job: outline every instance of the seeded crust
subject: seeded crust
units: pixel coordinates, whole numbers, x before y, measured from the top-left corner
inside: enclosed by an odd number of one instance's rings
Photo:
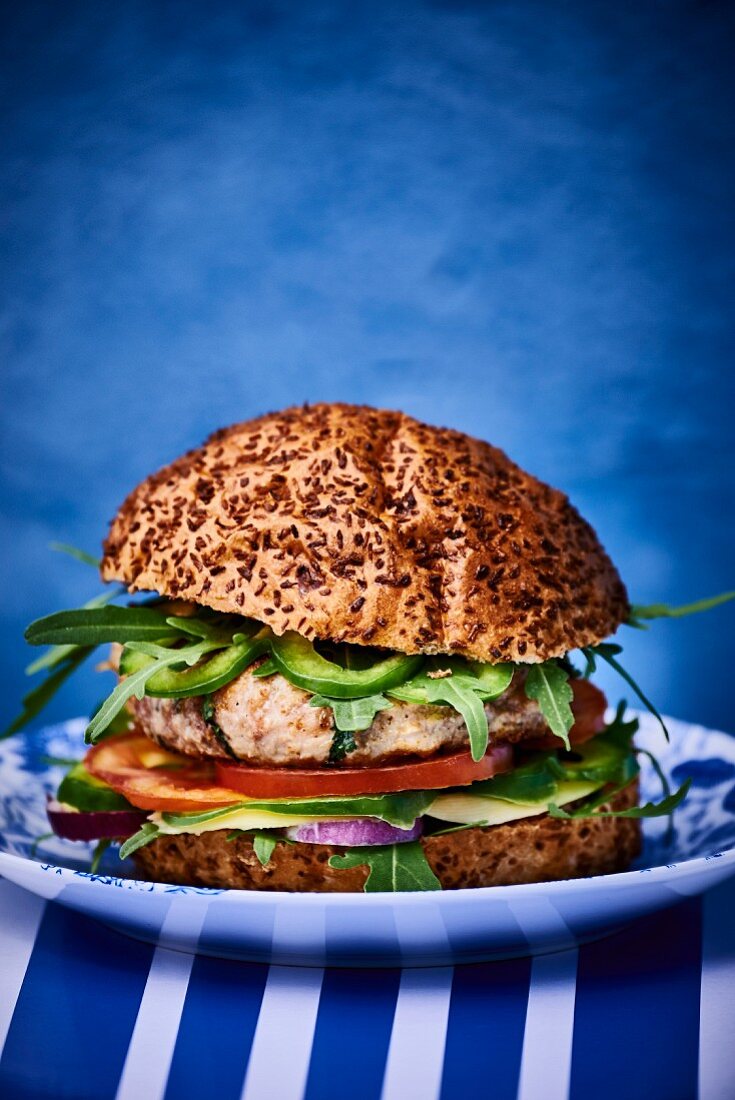
[[[269,624],[277,634],[293,629],[308,637],[379,646],[408,653],[455,653],[486,662],[544,660],[608,637],[628,615],[627,591],[594,533],[564,495],[523,472],[499,449],[455,431],[428,426],[401,413],[340,404],[319,404],[277,412],[216,432],[206,443],[145,480],[124,502],[103,549],[102,578],[250,617]]]
[[[473,828],[421,840],[429,863],[445,889],[543,882],[624,871],[641,850],[640,821],[633,819],[597,818],[566,821],[543,815],[503,825]],[[165,883],[251,890],[299,892],[361,892],[368,871],[363,867],[339,870],[328,867],[328,859],[347,850],[337,846],[277,843],[267,867],[262,867],[252,849],[252,841],[244,836],[227,841],[227,829],[198,835],[162,836],[132,855],[140,872],[146,878]],[[602,808],[621,810],[638,803],[638,782],[634,782]]]

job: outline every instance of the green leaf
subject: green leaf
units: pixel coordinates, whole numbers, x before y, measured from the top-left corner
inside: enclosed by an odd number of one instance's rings
[[[217,741],[227,754],[230,757],[237,760],[238,758],[231,745],[228,738],[215,719],[215,705],[211,694],[204,696],[202,700],[201,709],[202,716],[205,722],[212,732]]]
[[[614,741],[622,747],[629,747],[635,734],[638,730],[640,724],[637,716],[627,721],[625,717],[626,703],[624,699],[618,703],[615,716],[611,723],[605,726],[604,735],[609,739]]]
[[[529,668],[525,684],[525,693],[529,699],[537,701],[541,712],[552,732],[563,741],[568,750],[570,746],[568,734],[574,722],[574,716],[570,706],[573,696],[567,671],[556,661],[550,660],[539,664],[533,664]]]
[[[631,675],[624,669],[616,659],[617,655],[622,652],[622,647],[616,644],[608,643],[600,643],[593,647],[587,647],[582,651],[587,655],[592,654],[600,657],[608,663],[625,681],[632,689],[640,700],[649,711],[656,718],[660,725],[667,741],[669,741],[669,733],[661,714],[643,692]]]
[[[258,657],[269,644],[269,629],[265,629],[250,637],[238,634],[222,635],[200,640],[196,644],[175,650],[182,664],[188,665],[188,669],[178,669],[160,664],[146,685],[145,694],[154,697],[179,698],[211,694],[237,677]],[[120,660],[120,673],[126,676],[134,674],[152,665],[155,660],[165,661],[170,651],[167,647],[147,642],[130,642],[124,648]],[[207,660],[199,660],[205,654],[210,654]]]
[[[401,685],[388,691],[389,695],[404,702],[419,704],[435,704],[451,706],[461,714],[467,727],[473,759],[478,760],[485,754],[489,738],[488,722],[483,703],[498,697],[510,686],[516,667],[511,664],[490,665],[477,662],[470,662],[458,657],[432,658],[428,667]]]
[[[120,859],[124,859],[140,848],[150,843],[155,840],[159,833],[158,826],[151,822],[145,822],[137,833],[128,838],[121,846],[119,851]]]
[[[661,618],[678,618],[703,612],[735,599],[735,591],[730,591],[687,604],[673,607],[669,605],[661,603],[649,605],[631,605],[628,625],[643,627],[641,620],[651,620]]]
[[[271,856],[277,844],[277,838],[265,831],[254,834],[252,842],[254,853],[262,866],[266,866],[270,861]]]
[[[547,753],[536,757],[527,763],[490,779],[477,781],[467,788],[458,789],[463,793],[488,797],[496,797],[512,803],[530,804],[548,800],[557,794],[558,786],[558,779],[551,766],[554,757],[554,753]]]
[[[329,864],[332,868],[345,869],[361,866],[368,866],[368,876],[364,886],[364,892],[428,891],[441,889],[441,884],[429,866],[422,846],[418,841],[392,845],[354,848],[342,855],[330,857]]]
[[[94,850],[90,866],[90,870],[92,874],[96,874],[99,868],[102,859],[112,842],[112,838],[101,838],[98,842]]]
[[[54,837],[57,835],[52,831],[51,831],[35,837],[30,847],[29,852],[30,858],[35,858],[38,847],[45,841]]]
[[[337,763],[344,759],[347,755],[353,752],[357,749],[357,744],[352,732],[335,729],[332,740],[328,757],[328,763]]]
[[[27,675],[32,675],[41,670],[55,667],[74,653],[78,646],[65,644],[63,645],[54,645],[45,653],[28,665],[25,671]],[[113,590],[104,592],[84,604],[84,609],[88,609],[105,606],[125,592],[121,587]]]
[[[53,551],[63,553],[83,563],[98,569],[100,568],[101,562],[99,558],[97,558],[85,551],[68,544],[56,541],[52,541],[48,547]]]
[[[93,650],[93,647],[78,648],[43,681],[23,698],[23,711],[5,730],[0,733],[0,741],[20,731],[41,712],[58,690]]]
[[[84,739],[89,743],[95,743],[100,735],[132,697],[140,699],[144,696],[146,682],[160,670],[180,663],[193,664],[205,653],[211,649],[212,643],[204,641],[194,645],[175,650],[161,650],[161,655],[150,664],[123,679],[104,702],[87,727]],[[132,643],[137,646],[146,643]]]
[[[184,828],[225,817],[241,809],[293,816],[320,818],[338,817],[343,818],[372,817],[383,820],[400,828],[410,828],[436,797],[436,792],[417,791],[392,794],[345,797],[334,796],[307,800],[245,800],[241,803],[215,809],[187,814],[168,812],[162,814],[163,821],[168,825]]]
[[[123,708],[106,726],[104,730],[98,737],[98,741],[113,736],[117,734],[131,731],[135,726],[135,721],[131,713],[127,708]],[[94,717],[105,703],[104,698],[97,706],[91,716]]]
[[[481,697],[468,684],[463,676],[452,676],[441,679],[429,680],[425,683],[428,702],[443,702],[450,705],[461,714],[467,727],[473,760],[480,760],[486,752],[489,738],[488,720]]]
[[[552,817],[563,819],[574,819],[588,817],[650,818],[670,815],[681,803],[686,796],[691,786],[691,779],[687,779],[677,791],[665,798],[659,803],[648,802],[642,806],[637,806],[618,811],[600,811],[596,808],[611,798],[624,787],[606,792],[592,802],[579,807],[572,811],[567,811],[552,804],[549,808],[549,812]]]
[[[32,645],[97,645],[109,642],[156,641],[171,634],[171,622],[177,621],[150,607],[122,607],[114,606],[82,608],[58,612],[31,623],[25,632],[25,640]]]
[[[333,712],[334,727],[339,731],[346,732],[354,732],[368,729],[372,724],[377,713],[393,706],[382,693],[358,699],[336,699],[328,698],[322,695],[314,695],[310,701],[310,707],[330,707]]]

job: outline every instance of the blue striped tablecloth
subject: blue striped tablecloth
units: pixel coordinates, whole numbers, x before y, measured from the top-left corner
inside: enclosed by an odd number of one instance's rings
[[[735,878],[702,899],[690,899],[666,913],[642,921],[613,937],[574,951],[538,958],[453,968],[360,971],[273,967],[191,956],[139,943],[0,880],[0,1097],[137,1100],[301,1100],[472,1100],[478,1098],[533,1100],[728,1100],[735,1097]]]

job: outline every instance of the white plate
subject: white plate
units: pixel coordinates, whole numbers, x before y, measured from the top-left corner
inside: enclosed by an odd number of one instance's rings
[[[644,821],[645,852],[630,872],[579,880],[420,894],[294,894],[200,889],[139,881],[112,851],[98,875],[88,871],[91,846],[51,839],[34,846],[34,839],[47,831],[45,792],[54,790],[64,769],[48,765],[44,757],[81,756],[83,720],[75,720],[0,744],[0,874],[34,893],[93,916],[122,933],[177,949],[244,960],[296,965],[385,966],[435,966],[555,951],[610,933],[635,918],[659,910],[708,889],[735,872],[735,737],[669,719],[672,743],[666,746],[656,722],[642,714],[638,745],[654,749],[666,772],[677,785],[690,774],[694,781],[689,795],[676,816],[674,842],[665,844],[666,820]],[[659,797],[658,781],[643,757],[642,800]]]

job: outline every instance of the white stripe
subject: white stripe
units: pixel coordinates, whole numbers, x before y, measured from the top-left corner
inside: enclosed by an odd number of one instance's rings
[[[437,1100],[441,1087],[453,970],[450,966],[438,968],[408,969],[402,972],[386,1065],[382,1094],[382,1100],[404,1100],[414,1097],[424,1100]]]
[[[154,953],[118,1088],[115,1100],[157,1100],[164,1095],[194,957],[190,954],[158,946]],[[191,909],[184,914],[183,899],[174,898],[162,926],[161,939],[169,939],[194,947],[206,911],[203,905],[193,917]]]
[[[0,878],[0,1054],[3,1048],[36,938],[39,926],[45,907],[45,901],[33,894]]]
[[[533,958],[518,1094],[518,1100],[567,1100],[569,1093],[578,953],[575,949],[563,952]]]
[[[732,915],[735,907],[735,877],[707,894],[704,899],[700,1017],[699,1100],[732,1100],[735,1082],[731,1052],[735,1027],[735,955],[733,951]]]
[[[301,1100],[306,1084],[310,1061],[319,1002],[324,971],[318,968],[270,966],[254,1037],[241,1100]]]

